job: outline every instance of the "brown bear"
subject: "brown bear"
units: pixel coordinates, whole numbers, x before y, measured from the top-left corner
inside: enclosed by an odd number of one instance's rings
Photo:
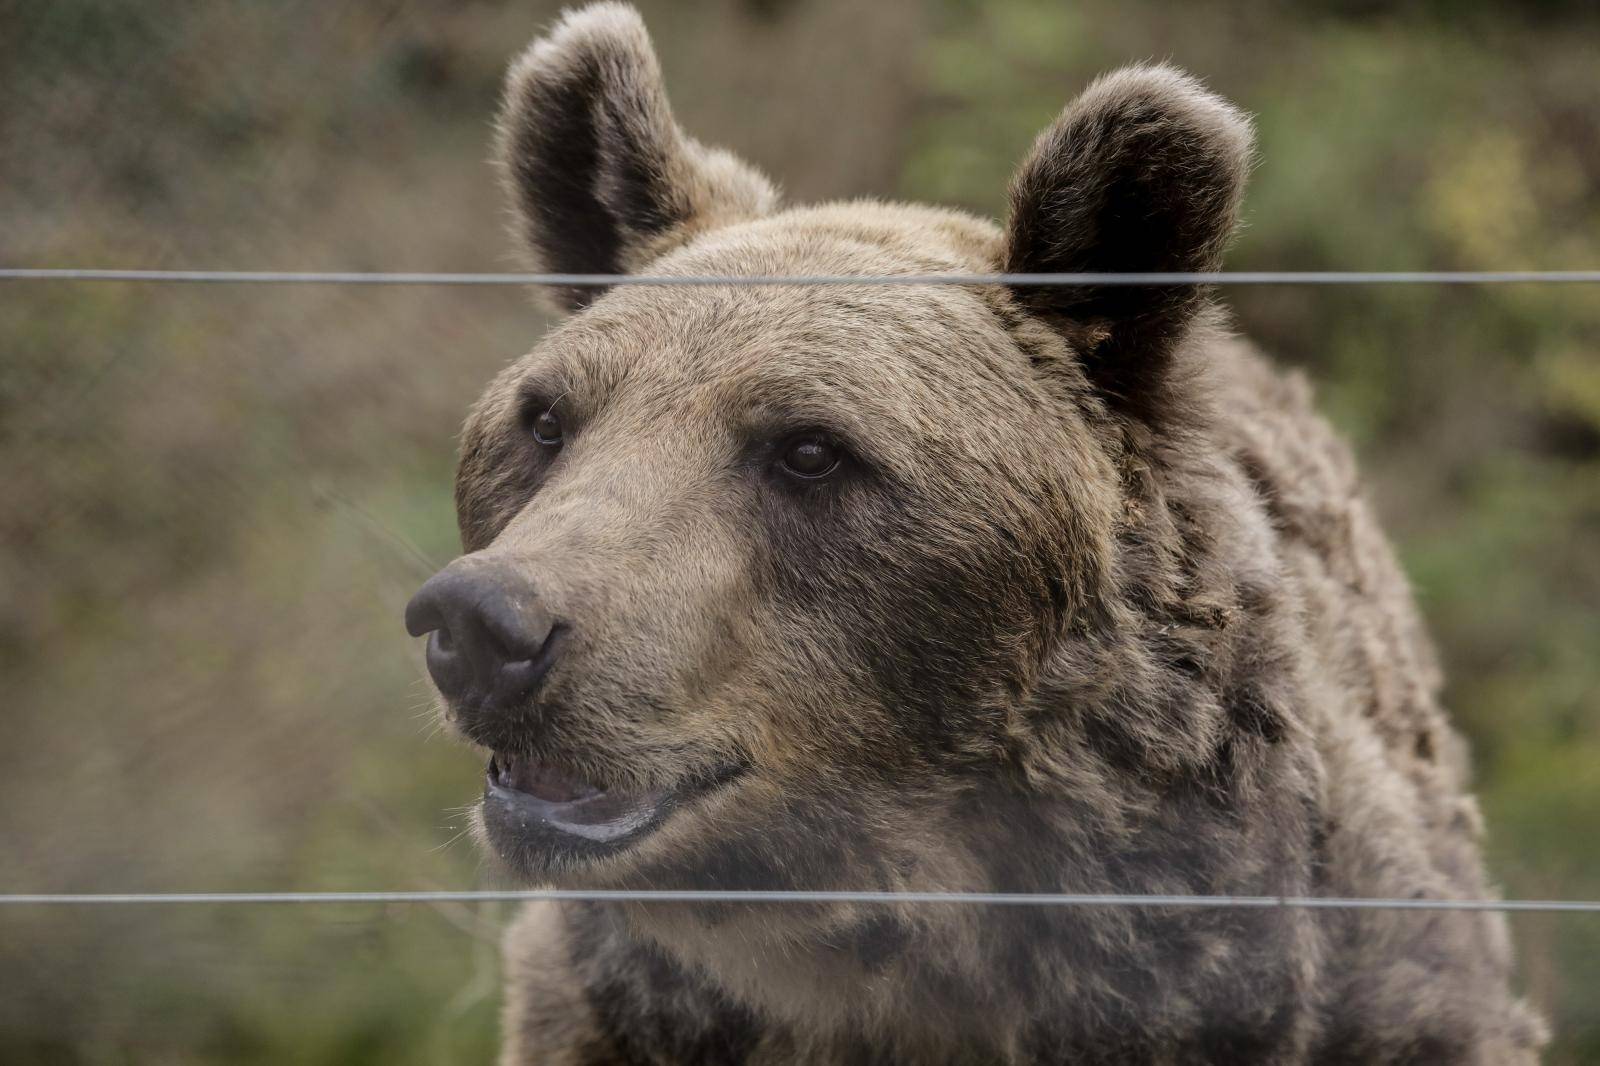
[[[573,315],[491,384],[465,426],[456,492],[465,555],[426,583],[406,612],[455,728],[489,753],[480,835],[525,884],[585,889],[758,889],[1451,898],[1487,897],[1463,748],[1438,702],[1439,673],[1406,585],[1361,493],[1348,452],[1310,407],[1307,386],[1229,335],[1212,294],[1196,285],[859,283],[570,286],[552,290]],[[510,933],[505,1063],[1519,1064],[1535,1061],[1542,1028],[1512,994],[1506,925],[1498,913],[1350,908],[567,901],[531,905]],[[522,238],[540,271],[678,277],[1215,271],[1234,228],[1252,148],[1247,118],[1176,69],[1136,66],[1097,80],[1040,136],[1014,179],[1005,227],[952,211],[872,201],[786,208],[766,178],[676,126],[642,22],[629,7],[605,2],[568,15],[510,70],[499,150]]]

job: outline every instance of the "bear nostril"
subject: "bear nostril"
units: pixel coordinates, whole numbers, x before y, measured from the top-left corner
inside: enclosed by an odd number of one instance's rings
[[[470,666],[457,651],[448,629],[441,628],[430,633],[426,644],[425,659],[428,670],[443,695],[451,699],[459,699],[467,693],[471,683]]]
[[[515,700],[532,692],[541,682],[559,655],[565,643],[566,626],[558,624],[551,627],[546,637],[532,655],[525,658],[513,659],[509,657],[499,665],[494,685],[495,695],[504,700]]]

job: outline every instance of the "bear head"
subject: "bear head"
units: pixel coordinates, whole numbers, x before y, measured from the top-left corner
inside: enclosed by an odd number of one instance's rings
[[[1108,890],[1215,888],[1245,834],[1280,834],[1287,849],[1304,834],[1239,817],[1231,792],[1295,777],[1269,754],[1289,728],[1273,678],[1291,668],[1257,654],[1244,671],[1231,617],[1269,601],[1275,581],[1256,527],[1212,536],[1237,508],[1224,474],[1189,473],[1182,507],[1163,497],[1162,470],[1192,461],[1208,418],[1202,357],[1219,315],[1198,284],[918,283],[927,274],[1213,272],[1234,229],[1251,150],[1247,119],[1189,77],[1165,66],[1133,67],[1097,80],[1040,135],[1014,179],[1004,228],[956,212],[870,201],[790,208],[754,168],[688,137],[675,122],[644,27],[629,7],[602,3],[569,15],[512,66],[499,125],[499,159],[520,236],[535,269],[570,277],[544,291],[572,314],[489,386],[465,426],[456,492],[464,555],[429,582],[407,611],[457,730],[491,753],[481,832],[527,882],[598,888]],[[860,919],[847,908],[818,906],[760,919],[778,940]],[[1139,820],[1153,825],[1139,855],[1116,845]],[[655,283],[611,285],[582,276],[645,272]],[[850,283],[740,283],[820,275],[864,278]]]

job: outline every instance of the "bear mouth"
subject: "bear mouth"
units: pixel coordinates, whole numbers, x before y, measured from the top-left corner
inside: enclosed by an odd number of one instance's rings
[[[633,791],[600,785],[570,768],[519,755],[495,751],[486,766],[481,822],[489,844],[514,870],[537,879],[586,860],[601,858],[626,848],[655,832],[676,809],[738,777],[745,767],[736,766],[697,778],[677,787]]]
[[[661,817],[673,791],[665,789],[631,792],[603,787],[576,775],[573,771],[531,759],[495,753],[489,758],[485,778],[485,814],[518,830],[518,837],[541,833],[565,835],[594,844],[616,844],[649,828]]]

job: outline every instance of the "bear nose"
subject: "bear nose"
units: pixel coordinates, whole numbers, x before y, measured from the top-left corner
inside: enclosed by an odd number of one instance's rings
[[[467,556],[454,562],[429,579],[408,603],[405,613],[406,628],[413,637],[427,635],[426,660],[428,670],[443,695],[454,704],[471,703],[483,708],[500,708],[533,694],[553,664],[564,628],[543,605],[532,583],[506,564]]]

